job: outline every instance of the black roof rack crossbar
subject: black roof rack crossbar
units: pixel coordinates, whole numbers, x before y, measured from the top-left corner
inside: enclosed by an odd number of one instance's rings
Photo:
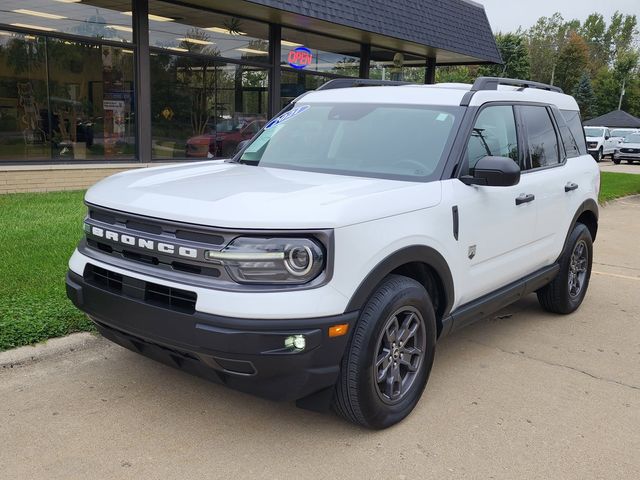
[[[478,77],[475,81],[471,89],[463,98],[461,102],[461,106],[468,106],[474,94],[478,91],[497,90],[499,85],[503,85],[519,87],[522,89],[531,88],[540,89],[560,93],[564,93],[560,87],[550,85],[538,82],[526,80],[508,78],[490,77]]]
[[[384,80],[366,79],[342,78],[331,80],[317,88],[316,90],[326,90],[344,88],[374,86],[393,86],[410,85],[410,82]]]

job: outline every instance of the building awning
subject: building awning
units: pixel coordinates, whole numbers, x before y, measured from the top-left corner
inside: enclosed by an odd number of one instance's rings
[[[589,126],[602,126],[612,128],[640,128],[640,119],[622,110],[616,110],[606,114],[589,120],[584,122],[584,125]]]
[[[470,0],[342,0],[216,0],[190,0],[186,3],[207,7],[303,30],[334,36],[361,43],[369,43],[377,46],[427,57],[435,57],[437,65],[464,64],[503,63],[501,58],[484,7]]]

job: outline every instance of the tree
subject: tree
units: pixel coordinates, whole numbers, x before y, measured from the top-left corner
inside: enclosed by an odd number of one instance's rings
[[[504,63],[503,65],[496,65],[484,66],[480,68],[479,73],[482,76],[492,76],[527,79],[531,76],[529,54],[525,38],[520,32],[503,34],[498,33],[495,38]]]
[[[566,22],[560,13],[556,13],[550,17],[541,17],[534,26],[525,32],[527,38],[531,69],[531,79],[545,83],[555,84],[556,69],[559,59],[560,54],[567,40],[568,32],[577,28],[576,21]]]
[[[583,73],[587,68],[589,61],[589,53],[587,45],[584,39],[576,32],[572,31],[569,36],[568,40],[562,49],[558,57],[557,66],[557,85],[561,87],[565,92],[572,92],[577,85]]]
[[[573,95],[579,106],[582,114],[582,118],[585,119],[593,118],[596,110],[596,98],[588,73],[584,72],[576,88],[573,93]]]
[[[609,61],[609,48],[605,41],[605,37],[607,29],[606,22],[601,14],[594,13],[589,15],[582,26],[578,31],[580,35],[584,38],[588,45],[589,51],[589,68],[591,75],[595,75],[598,70],[608,65]]]
[[[618,53],[616,62],[614,66],[614,75],[620,85],[620,90],[618,108],[621,108],[623,100],[625,95],[625,91],[629,81],[637,69],[640,56],[638,51],[627,50],[623,52]]]
[[[436,68],[436,83],[472,83],[475,77],[472,73],[469,67],[465,66],[446,66]]]

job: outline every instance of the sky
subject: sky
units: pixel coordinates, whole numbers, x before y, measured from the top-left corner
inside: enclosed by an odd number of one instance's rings
[[[540,16],[550,16],[556,12],[560,12],[566,20],[575,19],[583,20],[590,14],[595,12],[600,13],[608,20],[616,10],[626,14],[636,14],[640,21],[640,0],[536,0],[532,1],[518,0],[475,0],[476,2],[484,5],[494,33],[501,32],[515,31],[520,26],[526,29],[533,25]]]

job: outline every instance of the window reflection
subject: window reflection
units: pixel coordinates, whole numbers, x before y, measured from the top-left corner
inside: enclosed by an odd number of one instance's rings
[[[104,159],[133,159],[135,150],[133,104],[133,53],[130,49],[6,32],[0,31],[0,160],[53,160],[62,161]]]
[[[266,70],[251,67],[215,62],[209,59],[163,54],[154,54],[151,59],[152,79],[151,102],[152,118],[153,154],[154,159],[183,158],[214,158],[231,156],[241,141],[251,138],[264,124],[267,118],[268,98],[268,76]]]
[[[426,58],[376,47],[371,48],[370,79],[383,80],[404,81],[414,83],[424,83],[425,79],[426,65]]]
[[[194,53],[231,59],[265,63],[269,61],[268,35],[268,28],[267,24],[256,22],[227,15],[218,14],[203,10],[181,6],[159,1],[149,3],[150,13],[149,17],[150,39],[150,45],[175,52]]]
[[[131,16],[126,14],[131,12],[131,0],[85,0],[81,2],[74,2],[58,0],[4,0],[0,7],[0,21],[5,24],[40,32],[58,32],[113,41],[132,42],[132,35]]]
[[[281,57],[280,62],[282,66],[308,72],[320,72],[355,77],[359,77],[360,49],[359,44],[291,29],[282,28]]]

